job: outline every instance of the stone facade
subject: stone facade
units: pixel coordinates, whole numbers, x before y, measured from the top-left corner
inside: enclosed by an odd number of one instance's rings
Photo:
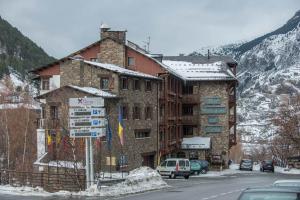
[[[100,51],[98,55],[99,62],[104,63],[108,63],[117,65],[121,67],[126,65],[125,48],[124,44],[121,44],[109,38],[106,39],[101,41],[100,46]]]
[[[111,156],[116,158],[117,164],[121,154],[123,153],[126,157],[128,161],[128,166],[126,170],[133,169],[142,165],[151,165],[153,168],[157,163],[157,152],[158,148],[157,143],[157,127],[158,123],[157,118],[158,111],[157,107],[158,103],[158,86],[159,80],[155,79],[148,79],[123,75],[116,73],[112,71],[86,64],[79,60],[70,60],[63,63],[60,67],[62,87],[68,85],[74,85],[78,86],[99,88],[100,84],[100,79],[104,77],[109,79],[109,87],[108,92],[115,94],[118,98],[110,99],[105,99],[105,105],[107,109],[107,114],[112,128],[113,138]],[[50,112],[50,106],[55,104],[61,107],[71,97],[83,97],[89,95],[75,91],[68,91],[71,89],[64,89],[62,92],[54,91],[47,95],[45,108],[47,121],[48,121]],[[118,106],[126,105],[128,109],[128,119],[124,119],[124,128],[125,144],[123,148],[121,147],[117,133],[118,121]],[[106,141],[103,141],[103,146],[95,158],[98,164],[98,168],[102,168],[108,170],[108,166],[106,164],[106,160],[110,153],[105,146]],[[150,135],[143,138],[136,138],[136,130],[150,130]],[[139,106],[141,115],[139,119],[133,119],[133,107],[137,105]],[[128,81],[128,89],[120,89],[120,79],[125,77]],[[152,119],[145,119],[145,108],[150,106]],[[139,80],[140,86],[139,90],[133,90],[133,84],[135,80]],[[151,91],[146,91],[146,81],[150,81],[151,85]],[[146,164],[144,159],[148,158],[150,157],[151,161]],[[59,109],[59,116],[67,119],[67,116],[61,114]],[[117,166],[113,166],[113,170],[117,170]]]

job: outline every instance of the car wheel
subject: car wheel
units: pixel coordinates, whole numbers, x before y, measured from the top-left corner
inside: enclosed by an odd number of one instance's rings
[[[189,175],[185,175],[184,177],[185,179],[189,179]]]
[[[197,171],[196,174],[199,175],[200,173],[200,171]]]
[[[175,173],[172,172],[170,176],[171,179],[176,179],[176,177]]]

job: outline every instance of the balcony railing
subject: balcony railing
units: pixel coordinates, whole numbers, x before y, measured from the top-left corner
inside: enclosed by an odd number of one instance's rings
[[[182,124],[198,124],[198,117],[195,115],[183,115],[182,118]]]
[[[50,129],[55,129],[60,128],[60,120],[58,119],[48,119],[47,122],[47,128]]]

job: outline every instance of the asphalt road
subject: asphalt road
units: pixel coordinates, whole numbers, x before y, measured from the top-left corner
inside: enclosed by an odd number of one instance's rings
[[[183,179],[179,178],[174,180],[170,179],[165,179],[171,187],[160,191],[154,191],[115,198],[113,199],[130,200],[197,200],[234,200],[238,197],[242,190],[248,187],[260,186],[269,185],[276,180],[281,179],[290,179],[295,178],[300,179],[300,175],[286,175],[274,173],[249,172],[249,173],[238,174],[221,177],[192,177],[188,180]],[[58,197],[22,197],[18,196],[4,195],[0,194],[0,200],[53,200],[76,199],[81,199],[79,200],[87,199],[92,200],[96,199],[98,200],[101,198],[83,197],[79,198],[73,197],[64,198]]]

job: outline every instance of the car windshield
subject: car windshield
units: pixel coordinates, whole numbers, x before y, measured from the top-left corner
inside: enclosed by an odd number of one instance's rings
[[[268,164],[272,164],[273,163],[272,160],[266,160],[265,163]]]
[[[242,160],[242,162],[247,163],[251,163],[251,160]]]
[[[277,192],[247,192],[243,194],[242,195],[239,199],[240,200],[298,200],[297,195],[297,193],[278,192]]]

